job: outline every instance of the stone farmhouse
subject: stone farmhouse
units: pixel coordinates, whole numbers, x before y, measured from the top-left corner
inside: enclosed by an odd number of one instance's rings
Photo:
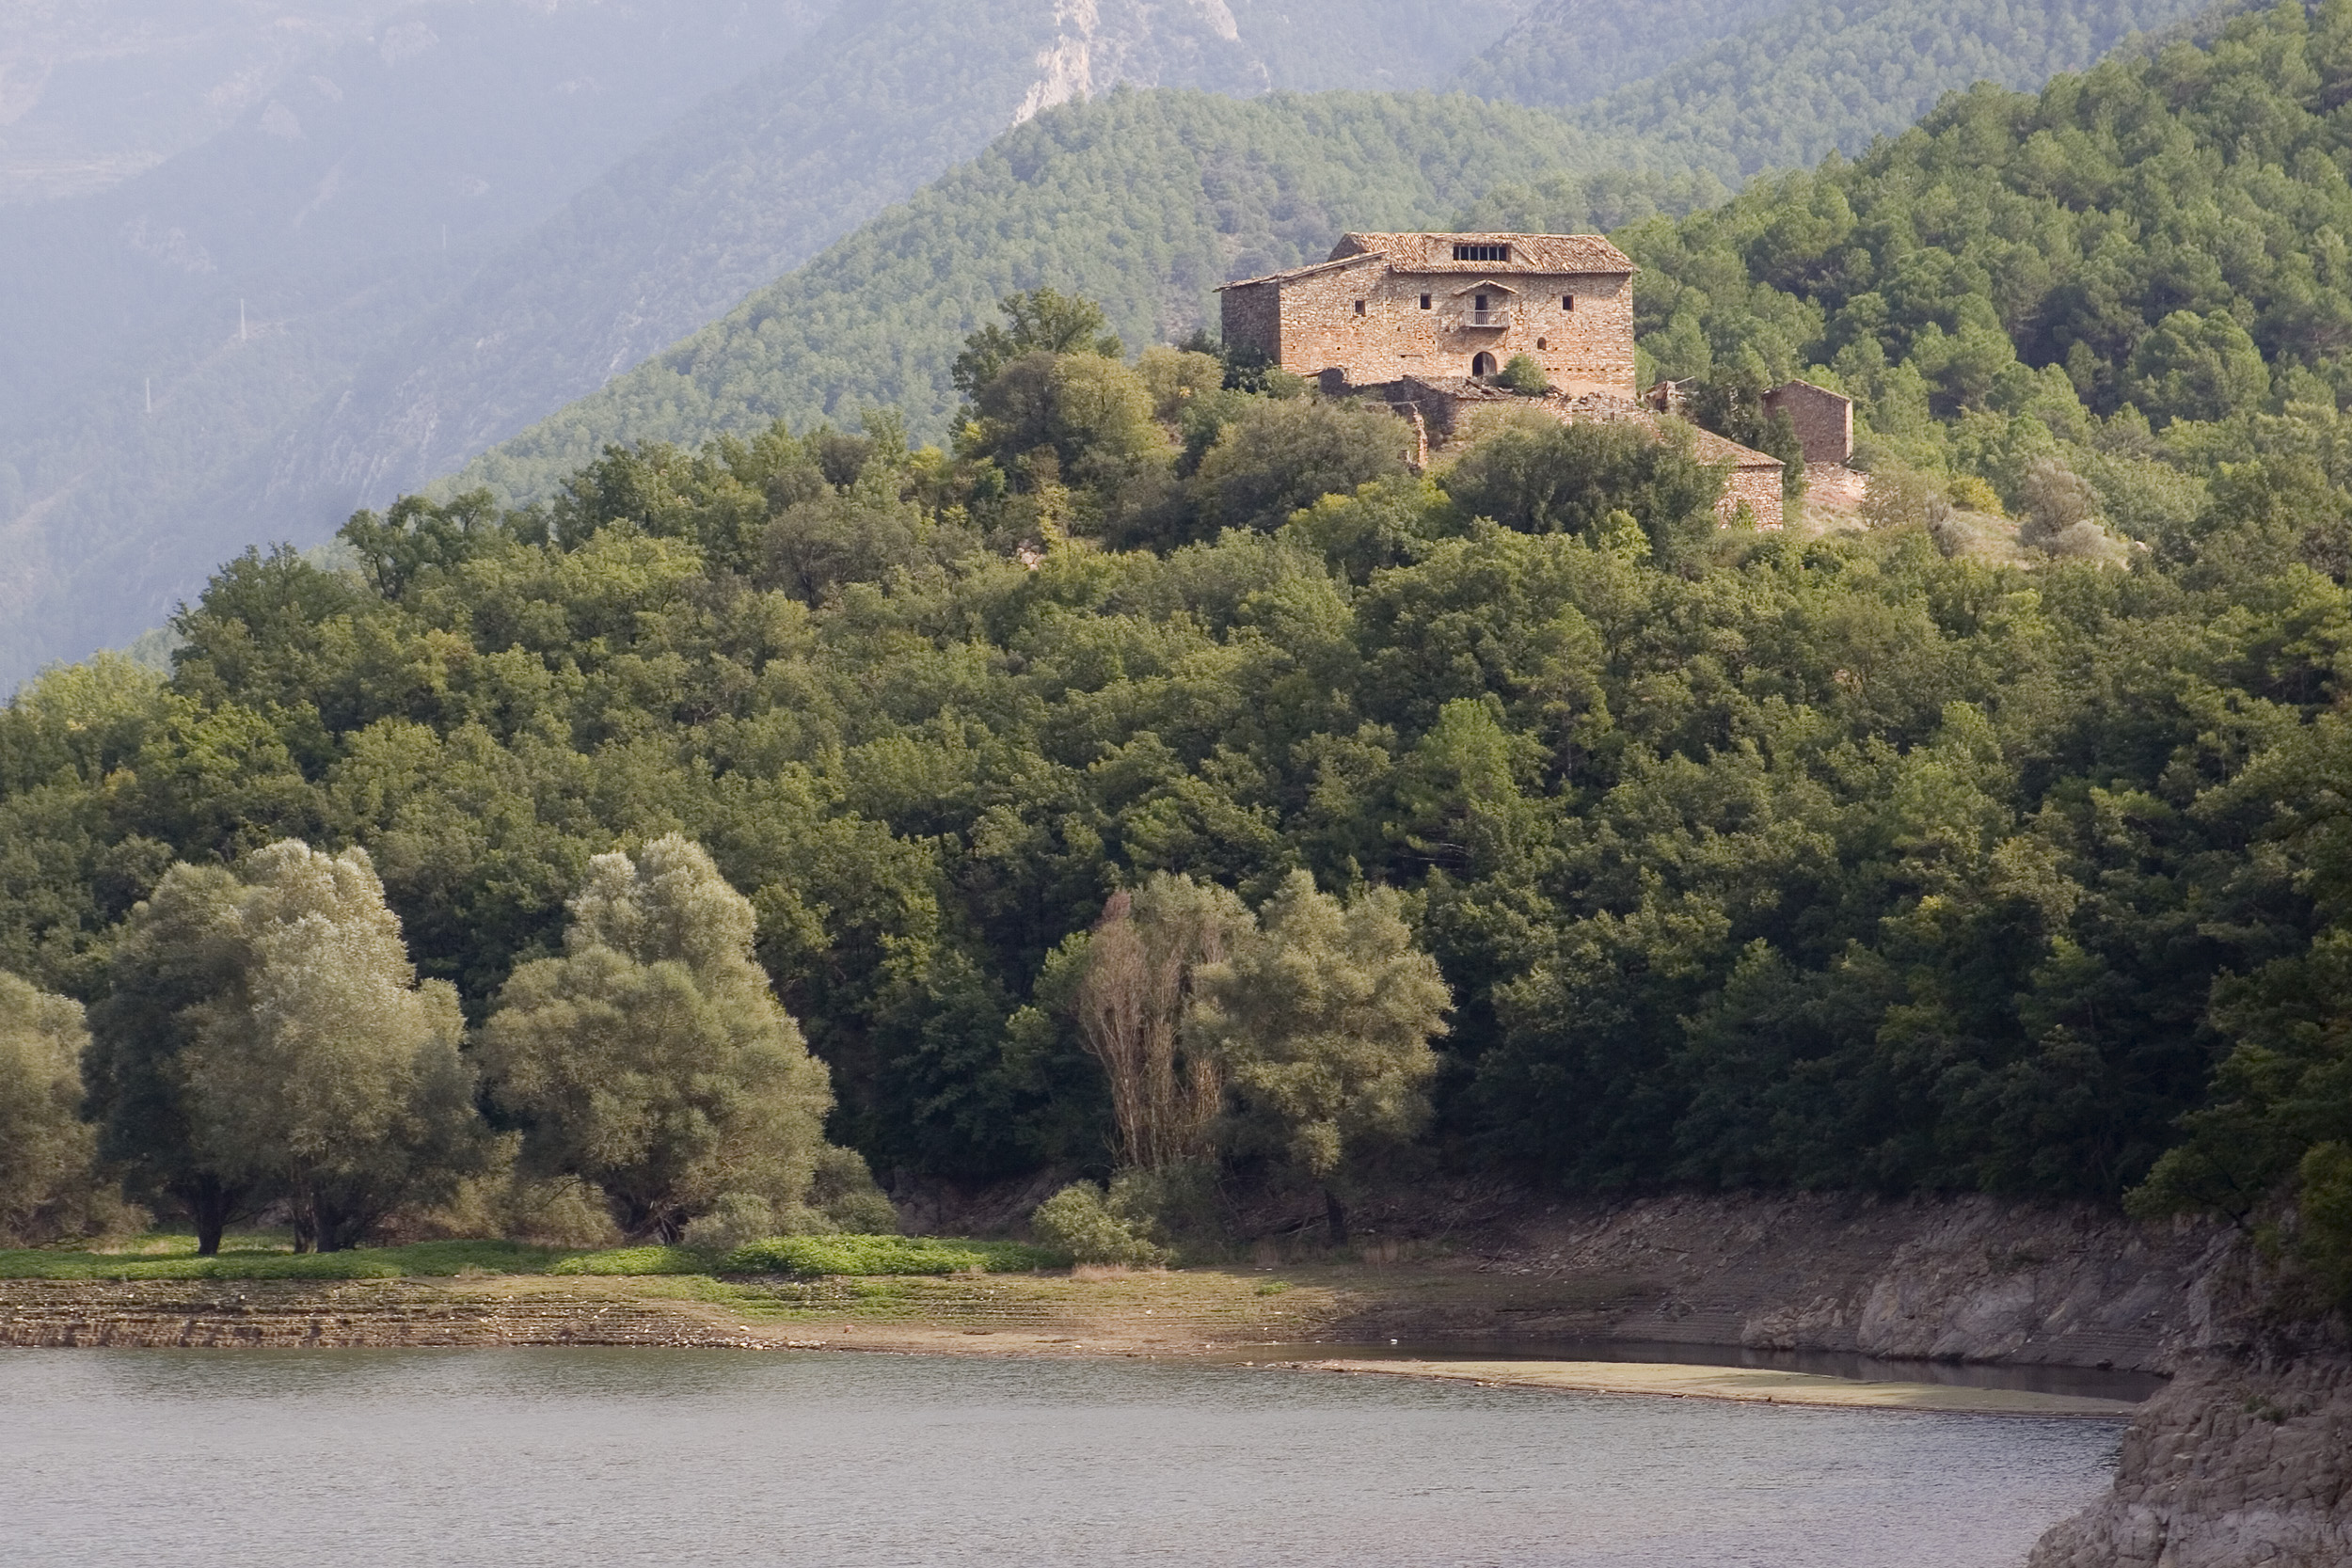
[[[1419,459],[1474,421],[1482,407],[1529,407],[1566,422],[1638,422],[1659,432],[1692,431],[1700,460],[1725,467],[1728,480],[1719,509],[1727,521],[1743,507],[1765,528],[1783,524],[1781,461],[1685,423],[1657,400],[1637,397],[1631,261],[1601,236],[1481,233],[1348,233],[1323,262],[1222,286],[1222,328],[1228,346],[1256,350],[1289,372],[1315,378],[1327,395],[1357,395],[1384,402],[1415,426]],[[1851,404],[1820,388],[1793,382],[1777,390],[1804,440],[1807,460],[1842,463],[1851,447]],[[1519,355],[1540,363],[1553,389],[1542,395],[1515,394],[1494,384],[1501,371]],[[1843,404],[1845,448],[1831,459],[1840,412]]]

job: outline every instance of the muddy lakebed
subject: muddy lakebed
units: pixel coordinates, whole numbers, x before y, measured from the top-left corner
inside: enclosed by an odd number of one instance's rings
[[[2017,1564],[2044,1528],[2096,1498],[2112,1475],[2123,1422],[2085,1402],[2072,1418],[1603,1392],[1458,1377],[1332,1376],[1217,1361],[602,1349],[13,1352],[0,1353],[0,1472],[9,1476],[10,1560],[54,1564],[304,1565],[334,1560],[587,1567],[728,1561],[845,1564],[1575,1564],[1604,1568],[1810,1568],[1825,1562],[1952,1568]],[[2057,1394],[2129,1399],[2132,1385],[2074,1379]],[[1740,1372],[1819,1377],[1833,1370],[1750,1364]]]

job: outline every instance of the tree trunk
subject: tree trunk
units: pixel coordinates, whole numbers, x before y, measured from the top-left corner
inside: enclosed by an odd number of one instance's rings
[[[240,1193],[225,1186],[217,1176],[204,1175],[194,1179],[177,1194],[189,1210],[198,1232],[198,1256],[209,1258],[218,1255],[227,1223],[238,1208]]]
[[[1327,1188],[1326,1192],[1327,1214],[1330,1243],[1334,1246],[1343,1246],[1347,1241],[1347,1231],[1345,1211],[1336,1195]]]

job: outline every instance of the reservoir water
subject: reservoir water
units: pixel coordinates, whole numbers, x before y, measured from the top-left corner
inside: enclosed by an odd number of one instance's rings
[[[961,1565],[1574,1565],[1590,1568],[2014,1568],[2042,1530],[2096,1497],[2112,1472],[2121,1422],[1816,1409],[1558,1393],[1166,1362],[582,1350],[489,1352],[0,1352],[0,1562],[267,1567],[426,1562],[440,1568],[681,1568],[688,1564]]]

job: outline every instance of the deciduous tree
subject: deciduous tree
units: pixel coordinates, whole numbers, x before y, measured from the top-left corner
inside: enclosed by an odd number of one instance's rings
[[[0,1238],[18,1243],[38,1243],[85,1231],[104,1206],[97,1201],[96,1134],[77,1115],[82,1095],[78,1057],[88,1040],[82,1007],[72,1000],[43,992],[14,975],[0,972]]]
[[[1308,872],[1294,872],[1260,912],[1259,930],[1237,941],[1228,960],[1200,973],[1200,996],[1186,1035],[1223,1069],[1234,1102],[1228,1133],[1235,1148],[1275,1153],[1324,1184],[1335,1240],[1344,1240],[1344,1213],[1329,1184],[1350,1156],[1368,1145],[1406,1140],[1421,1131],[1430,1111],[1425,1090],[1438,1065],[1428,1041],[1444,1032],[1452,995],[1434,959],[1416,946],[1394,890],[1370,889],[1349,904],[1318,891]]]
[[[702,847],[674,833],[649,843],[634,857],[618,851],[596,857],[571,909],[564,956],[525,964],[505,986],[483,1037],[482,1052],[494,1101],[524,1124],[523,1159],[542,1174],[575,1174],[601,1189],[626,1231],[672,1241],[727,1198],[739,1222],[747,1197],[768,1205],[780,1230],[803,1226],[832,1098],[828,1079],[752,957],[755,925],[752,904],[726,883]]]

